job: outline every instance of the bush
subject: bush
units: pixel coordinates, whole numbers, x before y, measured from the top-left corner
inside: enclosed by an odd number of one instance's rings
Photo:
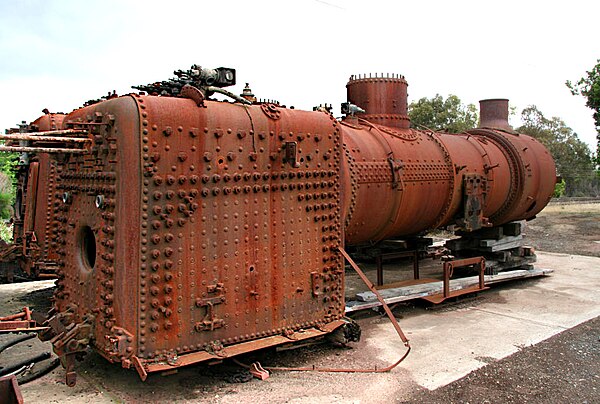
[[[13,209],[14,199],[14,194],[11,192],[0,193],[0,219],[7,219],[11,218]]]
[[[5,242],[10,243],[13,241],[13,226],[12,224],[8,224],[5,220],[0,220],[0,239],[4,240]]]
[[[566,187],[566,183],[564,179],[561,179],[561,181],[555,184],[555,187],[553,195],[554,198],[559,198],[565,195]]]

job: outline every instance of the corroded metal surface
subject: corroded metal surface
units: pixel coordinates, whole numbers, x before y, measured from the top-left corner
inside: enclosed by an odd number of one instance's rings
[[[348,169],[343,171],[345,188],[345,238],[347,244],[358,244],[418,234],[436,227],[454,225],[468,231],[534,217],[551,199],[555,182],[555,164],[548,151],[534,138],[512,132],[508,123],[508,102],[497,103],[492,99],[495,120],[481,121],[489,126],[459,134],[440,133],[403,128],[387,128],[359,119],[342,121],[345,157]],[[386,92],[379,93],[374,90],[369,94],[380,94],[383,98],[388,96]],[[506,109],[505,113],[499,112],[502,107]]]
[[[508,122],[509,108],[509,99],[488,99],[480,101],[480,128],[490,128],[501,129],[511,131],[512,129]]]
[[[42,274],[52,274],[56,268],[56,262],[58,258],[55,247],[56,229],[56,223],[54,219],[54,211],[59,203],[56,197],[56,160],[46,153],[29,154],[29,160],[20,165],[17,174],[16,195],[13,232],[13,242],[21,248],[18,257],[19,263],[24,272],[34,278]],[[65,114],[47,113],[27,126],[25,133],[36,132],[61,133],[62,124]]]
[[[382,74],[351,76],[347,86],[347,97],[348,101],[365,110],[365,114],[361,116],[370,122],[396,128],[409,128],[410,124],[408,116],[407,91],[408,84],[404,77],[399,75]]]
[[[89,156],[71,156],[59,166],[60,193],[69,193],[70,199],[61,204],[59,238],[59,288],[56,295],[58,311],[69,315],[68,321],[79,324],[90,311],[95,317],[92,344],[108,359],[125,365],[176,362],[180,355],[200,350],[219,353],[225,346],[281,334],[293,339],[299,330],[322,327],[344,316],[342,258],[336,248],[341,245],[340,191],[341,145],[339,125],[329,114],[289,110],[270,105],[267,112],[259,106],[245,106],[205,101],[206,109],[187,99],[143,96],[120,97],[76,111],[65,118],[65,127],[79,127],[92,115],[105,124],[97,129],[96,145]]]
[[[406,81],[401,76],[351,79],[347,93],[367,113],[338,121],[325,111],[298,111],[268,103],[234,103],[209,101],[212,87],[186,91],[194,87],[180,82],[183,97],[130,95],[100,101],[67,114],[61,124],[49,129],[83,131],[91,142],[85,153],[62,153],[52,160],[43,152],[32,161],[21,191],[26,201],[19,234],[34,234],[44,258],[57,264],[58,283],[54,315],[45,325],[52,329],[42,337],[52,339],[58,354],[65,357],[69,384],[74,383],[73,358],[89,344],[109,360],[137,370],[143,379],[148,373],[210,359],[223,358],[281,343],[325,334],[341,326],[344,313],[344,263],[339,247],[414,235],[439,226],[453,225],[466,231],[532,217],[549,201],[555,181],[553,160],[535,139],[514,133],[499,123],[460,135],[409,129],[406,114]]]

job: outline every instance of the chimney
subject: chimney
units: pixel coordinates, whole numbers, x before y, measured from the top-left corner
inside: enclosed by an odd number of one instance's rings
[[[508,121],[508,107],[509,99],[488,99],[480,101],[480,121],[479,128],[488,128],[501,129],[511,131],[513,130]]]
[[[351,103],[365,110],[365,113],[358,116],[373,123],[380,124],[386,126],[400,128],[410,128],[410,123],[407,111],[407,90],[408,84],[404,77],[398,74],[375,74],[352,76],[346,86],[347,90],[347,100]]]

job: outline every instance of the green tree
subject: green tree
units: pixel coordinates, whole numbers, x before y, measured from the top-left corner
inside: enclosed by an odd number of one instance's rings
[[[18,164],[18,155],[15,153],[0,152],[0,220],[9,219],[12,214],[15,195],[15,189],[13,185],[16,180],[16,168]]]
[[[597,134],[596,165],[600,165],[600,59],[598,59],[596,64],[591,70],[586,72],[586,75],[573,84],[571,81],[566,81],[566,85],[571,91],[573,95],[583,95],[586,99],[586,106],[593,110],[593,116],[595,123]]]
[[[436,96],[430,99],[425,97],[409,104],[409,117],[413,127],[418,128],[423,126],[433,130],[446,130],[452,133],[458,133],[477,127],[479,118],[477,107],[473,104],[464,105],[456,95],[450,95],[445,99],[437,93]]]
[[[593,156],[587,144],[579,139],[576,133],[558,117],[546,118],[536,106],[529,106],[522,111],[522,118],[523,126],[519,127],[518,132],[527,134],[537,139],[548,148],[557,165],[557,170],[565,182],[565,195],[570,196],[582,196],[597,195],[599,191],[598,178],[595,171]]]
[[[16,181],[16,170],[18,165],[19,157],[17,153],[0,152],[0,172],[2,172],[9,176],[12,181]]]

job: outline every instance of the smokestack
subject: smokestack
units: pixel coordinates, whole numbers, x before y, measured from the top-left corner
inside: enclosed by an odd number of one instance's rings
[[[480,121],[479,128],[493,128],[511,131],[514,129],[509,125],[508,118],[508,107],[509,99],[488,99],[480,101]]]
[[[364,114],[358,116],[373,123],[380,124],[386,126],[406,129],[410,127],[410,123],[407,110],[407,90],[408,84],[404,77],[398,74],[375,74],[352,76],[346,86],[347,90],[347,100],[351,103],[365,110]]]

